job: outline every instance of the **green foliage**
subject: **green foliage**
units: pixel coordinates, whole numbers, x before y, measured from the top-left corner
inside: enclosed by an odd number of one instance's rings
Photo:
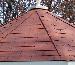
[[[70,22],[75,22],[75,0],[68,0],[60,1],[62,0],[57,0],[56,4],[53,6],[51,6],[53,1],[55,2],[55,0],[45,0],[47,7],[48,5],[49,11],[53,11],[54,9],[54,13],[58,14],[57,13],[58,11],[59,15],[61,11],[62,13],[61,17],[62,15],[62,18],[66,19]],[[44,0],[42,0],[43,2]]]

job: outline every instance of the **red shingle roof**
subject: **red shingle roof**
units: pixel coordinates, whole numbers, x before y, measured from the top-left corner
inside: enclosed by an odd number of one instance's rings
[[[9,23],[1,27],[0,28],[0,61],[42,61],[59,60],[64,60],[68,61],[71,60],[75,60],[75,34],[75,30],[74,26],[72,26],[64,20],[51,14],[51,13],[46,10],[38,9],[34,10],[32,10],[22,16],[18,17],[16,21],[16,19]]]

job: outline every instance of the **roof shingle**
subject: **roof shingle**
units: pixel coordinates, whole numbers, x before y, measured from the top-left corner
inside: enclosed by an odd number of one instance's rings
[[[75,28],[63,22],[66,21],[62,19],[53,15],[49,12],[46,10],[38,9],[34,9],[36,10],[32,10],[25,14],[23,14],[23,16],[18,17],[16,21],[16,19],[9,23],[1,27],[0,28],[0,61],[42,61],[59,60],[67,60],[65,61],[75,60],[75,33],[74,35]]]

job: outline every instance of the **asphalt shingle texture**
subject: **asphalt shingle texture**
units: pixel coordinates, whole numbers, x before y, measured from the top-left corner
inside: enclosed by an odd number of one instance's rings
[[[71,25],[64,20],[60,18],[55,16],[46,10],[38,9],[34,9],[36,10],[32,10],[27,13],[24,14],[16,19],[1,27],[0,28],[0,61],[50,61],[55,60],[53,61],[61,60],[59,61],[63,60],[68,61],[75,60],[75,36],[74,32],[75,30],[74,26]]]

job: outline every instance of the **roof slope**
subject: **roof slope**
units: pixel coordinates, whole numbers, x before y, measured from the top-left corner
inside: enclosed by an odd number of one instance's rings
[[[24,16],[21,16],[11,22],[10,22],[7,24],[1,27],[0,28],[0,61],[42,61],[59,60],[64,60],[68,61],[71,60],[75,60],[75,36],[74,32],[75,30],[74,26],[72,26],[69,24],[64,20],[58,17],[56,17],[46,10],[38,9],[34,9],[36,10],[32,10],[25,14],[22,15]]]

